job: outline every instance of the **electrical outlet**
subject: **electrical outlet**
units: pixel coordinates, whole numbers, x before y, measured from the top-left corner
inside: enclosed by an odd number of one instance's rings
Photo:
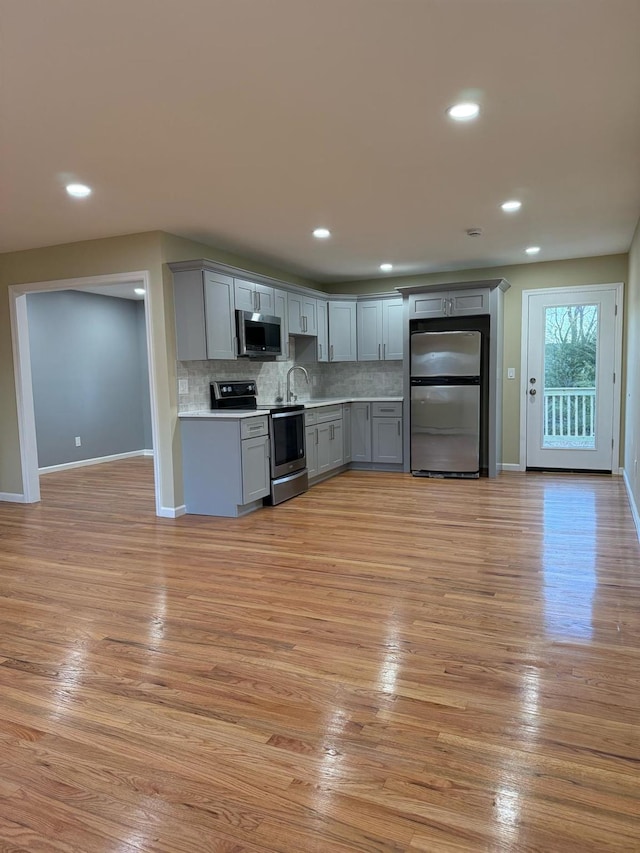
[[[75,439],[75,445],[76,447],[80,447],[81,445],[81,438],[80,436],[76,436]]]
[[[178,384],[178,394],[188,394],[189,387],[188,383],[188,379],[179,379]]]
[[[516,370],[514,367],[511,367],[507,368],[507,378],[511,380],[515,379],[516,377]]]
[[[312,376],[312,387],[317,387],[318,383],[318,377],[316,376]]]

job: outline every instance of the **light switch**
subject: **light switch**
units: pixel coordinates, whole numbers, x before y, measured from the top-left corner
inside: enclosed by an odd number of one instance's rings
[[[179,379],[178,384],[178,390],[179,394],[188,394],[188,379]]]
[[[509,367],[507,370],[507,378],[510,379],[515,379],[516,377],[516,369],[513,367]]]

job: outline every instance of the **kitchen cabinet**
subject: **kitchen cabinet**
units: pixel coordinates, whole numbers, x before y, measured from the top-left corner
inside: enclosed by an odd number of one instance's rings
[[[343,455],[344,463],[346,464],[350,463],[352,459],[351,442],[351,420],[352,414],[351,407],[352,403],[347,403],[342,406],[343,422]]]
[[[357,361],[357,346],[356,301],[340,301],[329,301],[328,317],[329,325],[329,362],[340,362]]]
[[[352,410],[351,427],[351,461],[355,463],[393,464],[402,465],[403,455],[402,403],[398,402],[383,403],[377,402],[354,402],[350,405]]]
[[[317,336],[317,298],[292,291],[288,293],[288,307],[289,333],[296,335],[304,335]]]
[[[272,316],[277,316],[275,313],[275,303],[274,288],[255,282],[236,278],[234,280],[235,306],[237,310],[244,310]]]
[[[215,359],[235,360],[237,356],[237,347],[235,325],[233,278],[206,270],[186,270],[174,273],[174,297],[177,359],[181,361]]]
[[[335,469],[343,466],[344,462],[343,413],[341,403],[305,410],[305,435],[308,473],[310,479],[326,474]]]
[[[319,362],[329,362],[328,312],[328,302],[325,300],[316,300],[317,324],[317,343],[316,360]]]
[[[237,517],[262,506],[264,497],[270,494],[270,443],[268,433],[268,417],[231,418],[201,417],[182,415],[180,419],[185,503],[187,513],[231,517]]]
[[[281,332],[282,352],[281,356],[276,357],[276,361],[287,361],[290,357],[290,347],[288,317],[288,294],[285,290],[274,289],[274,316],[280,317],[281,323]]]
[[[403,303],[401,297],[358,301],[357,306],[357,357],[359,361],[402,360],[403,356]]]
[[[472,289],[464,288],[438,292],[425,291],[421,293],[412,293],[409,297],[409,318],[414,319],[423,319],[456,316],[474,316],[490,313],[490,287]]]
[[[371,404],[367,402],[352,402],[351,407],[351,456],[352,462],[371,462]]]
[[[372,403],[372,425],[371,456],[372,462],[383,464],[403,464],[402,411],[402,403]]]

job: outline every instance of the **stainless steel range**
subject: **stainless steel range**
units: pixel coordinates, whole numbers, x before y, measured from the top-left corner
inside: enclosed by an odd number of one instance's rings
[[[281,404],[263,407],[269,411],[270,458],[271,472],[271,495],[264,499],[265,504],[276,505],[308,490],[308,475],[306,465],[304,411],[304,404]],[[257,407],[257,385],[255,381],[224,381],[211,383],[211,409],[223,409],[229,411],[255,411]]]

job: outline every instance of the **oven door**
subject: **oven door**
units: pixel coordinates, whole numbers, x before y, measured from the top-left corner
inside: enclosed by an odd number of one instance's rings
[[[270,417],[271,459],[271,470],[272,480],[297,471],[302,470],[306,467],[305,444],[304,411],[272,413]]]

